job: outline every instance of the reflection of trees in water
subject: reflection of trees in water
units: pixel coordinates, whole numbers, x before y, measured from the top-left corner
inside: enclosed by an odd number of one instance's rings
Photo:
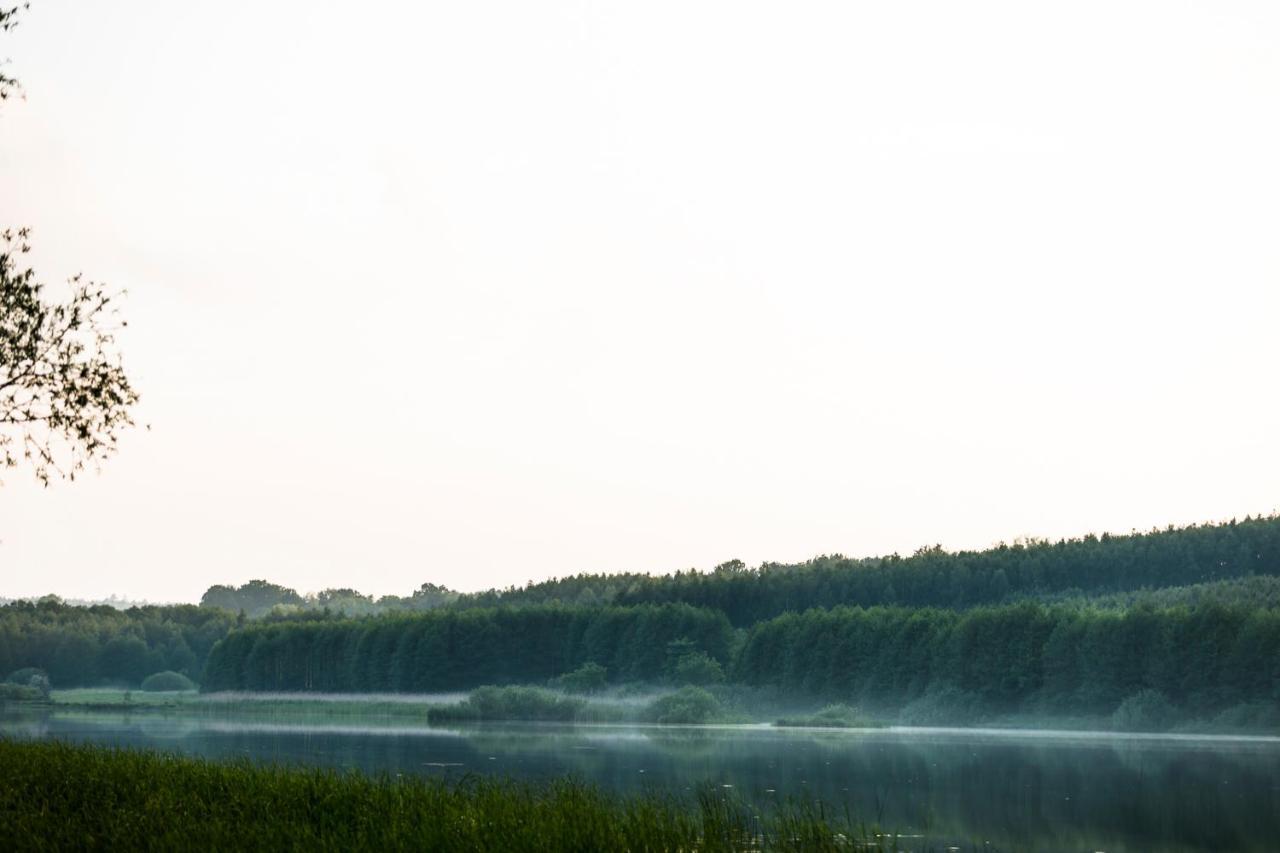
[[[730,782],[751,800],[790,796],[818,798],[893,828],[937,831],[957,840],[998,840],[1017,849],[1033,849],[1045,839],[1057,839],[1050,850],[1072,838],[1083,848],[1095,843],[1113,850],[1162,848],[1211,849],[1269,849],[1280,832],[1280,766],[1276,746],[1253,749],[1125,739],[1051,741],[972,737],[836,733],[728,732],[710,729],[645,730],[641,736],[597,742],[594,750],[571,749],[582,736],[516,736],[515,748],[529,755],[549,755],[556,767],[618,790],[631,791],[658,784],[686,790],[701,781]]]
[[[846,752],[821,743],[804,760],[825,785],[835,781],[822,768],[839,765],[855,805],[879,788],[884,797],[884,823],[894,827],[913,826],[926,815],[938,826],[955,827],[966,838],[999,839],[1020,849],[1030,849],[1037,839],[1078,839],[1082,844],[1107,842],[1107,849],[1178,849],[1269,849],[1280,831],[1280,774],[1276,750],[1215,752],[1207,749],[1179,749],[1167,743],[1111,741],[1063,744],[1028,743],[920,742],[899,741],[877,745],[874,739]]]
[[[10,736],[16,738],[36,739],[48,737],[49,733],[49,713],[46,709],[0,708],[0,735]]]
[[[140,715],[136,718],[139,732],[144,736],[159,741],[181,741],[189,738],[201,731],[201,726],[198,721],[190,718],[176,717],[160,717],[145,715]]]

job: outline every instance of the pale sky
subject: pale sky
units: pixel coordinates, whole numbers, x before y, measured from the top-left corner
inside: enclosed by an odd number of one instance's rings
[[[0,491],[0,594],[195,600],[208,585],[263,577],[307,591],[335,585],[403,594],[426,580],[471,590],[584,571],[670,571],[732,559],[794,561],[823,553],[872,554],[1188,523],[1270,512],[1280,506],[1280,2],[715,2],[197,3],[39,1],[0,46],[28,96],[0,107],[0,221],[34,227],[33,263],[53,290],[76,271],[129,291],[123,351],[143,398],[137,429],[98,475],[41,489],[25,469],[7,473]]]

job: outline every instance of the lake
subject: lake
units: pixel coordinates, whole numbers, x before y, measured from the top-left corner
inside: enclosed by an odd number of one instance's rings
[[[25,738],[52,738],[173,751],[221,759],[236,758],[460,779],[470,774],[496,774],[534,781],[570,774],[619,793],[654,789],[686,795],[704,783],[723,787],[759,804],[786,797],[817,798],[902,835],[907,849],[947,847],[1048,851],[1273,850],[1280,848],[1280,739],[940,729],[818,730],[744,726],[681,728],[489,724],[457,728],[435,728],[386,720],[361,723],[251,717],[45,711],[0,717],[0,734]]]

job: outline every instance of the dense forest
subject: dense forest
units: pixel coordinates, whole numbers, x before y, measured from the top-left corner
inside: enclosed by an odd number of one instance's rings
[[[216,585],[209,588],[202,597],[200,606],[245,613],[248,618],[259,618],[271,615],[284,616],[313,612],[354,616],[366,616],[393,612],[430,610],[455,602],[459,597],[458,593],[436,584],[425,583],[408,596],[383,596],[376,599],[351,588],[332,588],[304,596],[293,589],[262,580],[252,580],[240,586]]]
[[[258,579],[238,587],[218,585],[207,590],[200,605],[247,613],[248,618],[315,612],[360,616],[448,607],[458,609],[553,603],[581,606],[679,602],[722,610],[735,626],[744,627],[777,615],[816,607],[889,605],[958,608],[1030,599],[1045,600],[1112,595],[1119,601],[1145,591],[1176,587],[1213,585],[1220,581],[1258,576],[1280,576],[1280,516],[1266,517],[1124,535],[1105,535],[1055,541],[1033,540],[976,551],[948,552],[937,546],[919,549],[914,555],[854,559],[839,555],[823,556],[798,564],[765,563],[753,569],[734,559],[705,572],[692,570],[657,576],[640,573],[583,574],[498,590],[464,594],[427,582],[408,596],[368,596],[351,589],[330,589],[308,595]]]
[[[52,597],[0,606],[0,675],[29,666],[46,670],[55,687],[111,683],[135,685],[151,673],[169,669],[190,676],[207,690],[428,691],[464,689],[488,683],[542,683],[589,663],[603,666],[610,683],[662,680],[676,655],[704,651],[734,683],[872,705],[891,703],[1015,713],[1050,710],[1065,713],[1102,713],[1144,689],[1197,715],[1280,699],[1280,518],[1269,517],[1139,534],[1005,545],[980,552],[947,553],[935,547],[906,558],[820,558],[801,564],[748,568],[733,560],[708,573],[573,577],[501,591],[463,595],[428,582],[409,596],[374,599],[347,588],[308,595],[265,581],[211,588],[197,606],[74,607]]]
[[[669,575],[580,575],[517,588],[461,596],[455,606],[558,602],[601,604],[627,604],[679,602],[722,610],[735,626],[744,627],[781,614],[818,607],[890,605],[959,608],[1055,595],[1103,594],[1198,584],[1255,575],[1280,575],[1280,517],[1267,517],[1118,536],[1106,534],[1075,539],[1004,544],[984,551],[945,552],[941,547],[922,548],[910,557],[849,558],[834,554],[798,564],[766,563],[754,569],[732,560],[707,573],[690,570]]]
[[[1204,716],[1238,705],[1280,701],[1280,610],[1211,603],[1158,609],[1145,605],[1122,611],[1024,603],[964,610],[892,607],[817,609],[764,621],[751,629],[732,671],[744,683],[873,704],[910,702],[931,694],[942,695],[958,714],[965,704],[987,712],[1111,713],[1126,697],[1151,689],[1192,714]]]
[[[878,706],[918,703],[937,705],[940,714],[1058,713],[1109,714],[1128,697],[1151,690],[1183,712],[1204,718],[1232,708],[1280,701],[1280,610],[1209,602],[1197,606],[1104,608],[1029,603],[961,609],[891,607],[816,609],[776,617],[753,626],[736,649],[728,622],[720,612],[683,605],[571,608],[556,605],[440,612],[398,618],[274,623],[237,631],[214,649],[206,674],[206,689],[429,692],[466,689],[485,684],[545,681],[588,663],[601,664],[614,681],[656,681],[670,671],[673,655],[701,650],[723,664],[735,682],[796,694]]]
[[[110,683],[137,684],[150,674],[168,669],[199,679],[210,651],[237,623],[236,615],[224,611],[185,605],[135,607],[123,610],[105,604],[87,607],[69,605],[50,595],[36,602],[16,601],[0,607],[0,677],[19,668],[34,667],[46,670],[54,686],[71,686]]]
[[[206,690],[280,690],[428,692],[464,689],[485,684],[542,681],[570,672],[588,661],[603,665],[616,680],[654,680],[662,675],[672,656],[698,651],[727,664],[733,632],[722,613],[683,605],[583,608],[552,605],[482,610],[441,611],[420,615],[358,620],[294,621],[255,626],[232,634],[214,648],[204,675]]]

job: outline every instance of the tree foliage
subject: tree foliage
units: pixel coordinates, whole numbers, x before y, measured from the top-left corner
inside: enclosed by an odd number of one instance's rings
[[[573,671],[565,673],[552,680],[552,684],[566,692],[584,694],[596,693],[605,687],[607,682],[607,669],[596,662],[587,662]]]
[[[150,675],[141,681],[141,690],[149,692],[167,692],[195,690],[197,685],[188,677],[180,673],[167,670]]]
[[[1112,726],[1116,729],[1126,731],[1153,732],[1165,731],[1177,721],[1179,715],[1177,710],[1164,694],[1157,690],[1144,688],[1121,702],[1112,716]]]
[[[47,671],[55,687],[93,686],[103,684],[137,685],[148,675],[163,670],[173,670],[198,681],[210,650],[235,624],[234,616],[226,611],[198,608],[191,605],[134,607],[123,611],[106,605],[87,607],[67,605],[51,595],[35,603],[19,601],[0,606],[0,673],[33,666]]]
[[[670,679],[680,685],[704,686],[718,684],[726,679],[720,663],[703,652],[695,651],[680,656],[670,667]]]
[[[263,580],[252,580],[238,587],[222,585],[215,585],[206,590],[200,601],[200,607],[224,609],[235,612],[241,611],[251,618],[265,615],[276,608],[302,605],[305,601],[295,590]]]
[[[54,476],[72,479],[88,465],[96,465],[115,451],[120,431],[133,424],[131,410],[138,400],[115,346],[115,332],[124,325],[115,308],[116,296],[101,285],[74,276],[66,302],[48,301],[31,268],[23,268],[20,258],[29,251],[28,232],[24,230],[0,232],[0,464],[11,469],[24,460],[32,465],[36,478],[47,485]]]
[[[656,680],[664,674],[666,643],[676,638],[689,638],[699,650],[722,662],[728,660],[732,631],[722,613],[680,605],[595,608],[552,606],[457,611],[439,610],[420,615],[402,615],[356,620],[291,620],[254,625],[232,633],[215,647],[206,666],[204,685],[206,690],[275,690],[436,692],[502,684],[543,682],[588,663],[603,665],[616,680]]]
[[[0,32],[9,32],[18,25],[18,13],[27,9],[30,4],[24,3],[19,6],[14,6],[6,8],[0,6]],[[21,92],[19,81],[0,70],[0,101],[4,101]],[[3,68],[4,61],[0,59],[0,69]]]
[[[115,347],[115,332],[126,324],[118,316],[115,304],[118,296],[99,284],[73,276],[66,301],[48,301],[32,270],[20,261],[30,250],[28,229],[0,231],[0,466],[11,469],[24,460],[32,466],[36,478],[47,486],[53,477],[73,478],[88,465],[96,465],[116,450],[119,434],[132,423],[131,410],[138,400]],[[15,27],[27,4],[0,9],[0,33]],[[17,79],[0,72],[0,102],[20,91]]]
[[[667,725],[697,725],[713,721],[722,711],[719,701],[703,687],[687,686],[673,693],[657,698],[645,708],[642,716],[646,721]]]
[[[891,556],[859,559],[828,555],[797,564],[768,563],[753,569],[734,559],[707,573],[689,571],[660,576],[643,574],[577,575],[519,587],[463,594],[427,582],[410,595],[374,598],[351,589],[335,589],[307,595],[260,580],[238,587],[212,586],[201,603],[245,612],[249,617],[323,610],[355,616],[439,608],[470,609],[555,604],[584,607],[639,604],[682,603],[722,610],[736,627],[746,627],[781,614],[819,607],[893,605],[957,609],[1030,600],[1124,609],[1146,602],[1159,607],[1205,602],[1280,605],[1280,517],[1272,516],[1119,536],[1091,536],[1055,542],[1034,541],[1004,544],[982,551],[949,553],[938,547],[923,548],[910,557]]]
[[[201,608],[70,608],[56,600],[0,606],[0,673],[24,665],[45,667],[59,686],[112,680],[133,683],[160,669],[184,670],[211,689],[422,692],[473,688],[483,684],[600,682],[663,681],[715,683],[721,671],[730,683],[893,711],[918,722],[964,722],[998,713],[1113,714],[1123,701],[1146,690],[1160,691],[1179,712],[1206,720],[1271,720],[1280,697],[1280,520],[1273,517],[1128,536],[1014,545],[960,555],[929,548],[912,557],[841,563],[829,558],[789,568],[724,565],[712,574],[648,578],[614,594],[615,600],[659,599],[655,602],[582,606],[554,602],[557,591],[589,592],[590,577],[540,586],[553,603],[525,605],[535,591],[464,598],[431,584],[390,604],[344,588],[309,596],[265,581],[209,589]],[[868,595],[887,579],[896,590],[892,600],[938,600],[934,605],[809,606]],[[338,616],[342,601],[373,607],[369,616]],[[992,603],[982,603],[994,577],[1012,590]],[[724,613],[743,619],[774,612],[734,630]],[[477,600],[499,601],[499,606],[475,607]],[[228,610],[261,617],[248,622]],[[427,612],[409,610],[419,597]],[[724,605],[697,608],[685,600]]]
[[[1193,715],[1205,717],[1242,703],[1280,702],[1280,610],[1216,604],[1162,609],[1143,607],[1122,611],[1025,603],[960,610],[887,607],[822,609],[781,616],[753,626],[735,663],[734,676],[741,682],[865,704],[909,706],[913,722],[967,722],[980,709],[987,714],[1033,712],[1110,714],[1128,697],[1153,690]]]
[[[1122,535],[1095,535],[1056,541],[1033,540],[999,545],[983,551],[948,552],[936,546],[919,549],[914,555],[857,558],[829,554],[798,564],[766,563],[754,569],[732,560],[709,572],[688,571],[665,575],[580,575],[519,587],[464,596],[454,605],[483,607],[539,603],[592,604],[648,604],[678,602],[721,610],[735,626],[745,627],[779,615],[817,607],[893,605],[958,609],[1030,599],[1135,593],[1139,591],[1280,574],[1280,517],[1272,516]]]
[[[376,599],[351,588],[332,588],[304,595],[291,588],[257,578],[239,586],[215,585],[208,588],[202,597],[200,605],[245,613],[248,618],[287,617],[310,613],[325,613],[337,616],[361,617],[387,613],[425,611],[448,605],[457,599],[459,594],[438,584],[424,583],[408,596],[384,596]]]

